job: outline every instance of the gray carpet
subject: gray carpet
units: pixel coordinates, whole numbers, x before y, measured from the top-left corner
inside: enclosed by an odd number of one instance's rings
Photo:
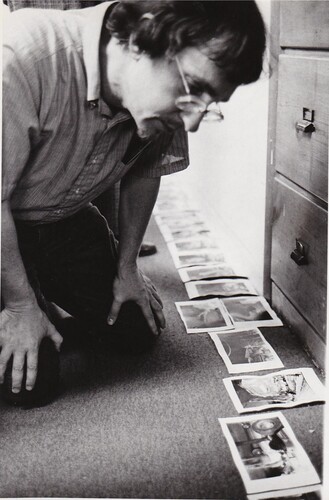
[[[167,327],[153,352],[139,356],[116,355],[99,346],[90,352],[79,350],[61,355],[63,392],[56,401],[45,407],[28,410],[13,408],[0,403],[1,416],[0,455],[0,497],[39,497],[166,498],[196,498],[240,500],[245,498],[244,488],[218,423],[218,417],[238,416],[221,380],[229,374],[207,334],[186,334],[173,302],[188,299],[163,239],[153,221],[147,237],[158,245],[158,254],[140,260],[142,267],[154,281],[164,301],[167,320]],[[291,410],[282,410],[321,476],[323,405],[310,405]],[[284,328],[261,330],[276,350],[287,368],[312,366],[295,337]]]

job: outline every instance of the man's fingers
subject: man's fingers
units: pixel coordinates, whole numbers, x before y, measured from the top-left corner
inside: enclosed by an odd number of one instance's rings
[[[0,383],[1,385],[4,381],[4,375],[6,368],[8,362],[12,354],[12,351],[9,349],[5,347],[3,347],[0,354]]]
[[[54,343],[57,350],[58,351],[60,351],[60,348],[63,341],[63,338],[51,324],[48,328],[47,335],[47,336],[51,338],[51,339]]]
[[[26,389],[28,390],[32,390],[34,386],[36,379],[37,375],[38,357],[38,352],[34,351],[29,351],[27,354],[27,366],[26,385]]]
[[[122,303],[119,301],[114,299],[112,305],[110,312],[107,319],[108,324],[111,326],[114,324],[118,316]]]
[[[13,361],[12,374],[12,392],[16,393],[20,392],[24,371],[25,357],[25,353],[20,352],[16,352],[14,355]]]
[[[163,329],[165,328],[166,324],[165,316],[164,316],[163,312],[163,308],[162,303],[160,304],[155,300],[154,300],[150,302],[150,303],[153,313],[155,316],[157,320],[156,323]]]

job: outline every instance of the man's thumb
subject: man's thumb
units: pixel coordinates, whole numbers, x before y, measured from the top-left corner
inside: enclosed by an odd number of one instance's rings
[[[118,301],[114,300],[109,314],[107,319],[107,323],[111,326],[114,324],[117,318],[120,308],[121,304]]]

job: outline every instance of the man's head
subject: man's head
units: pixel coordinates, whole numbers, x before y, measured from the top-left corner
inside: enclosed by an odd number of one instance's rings
[[[189,92],[199,98],[206,106],[211,103],[228,100],[238,85],[250,83],[258,79],[262,70],[266,39],[264,23],[254,0],[232,1],[205,1],[141,0],[137,1],[123,0],[111,12],[106,22],[106,29],[116,43],[130,55],[130,61],[135,61],[128,70],[120,85],[122,105],[130,111],[136,122],[142,136],[184,125],[187,130],[196,131],[203,116],[203,112],[189,113],[177,108],[177,99]]]

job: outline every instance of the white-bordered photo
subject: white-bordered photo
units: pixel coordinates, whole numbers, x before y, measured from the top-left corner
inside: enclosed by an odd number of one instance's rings
[[[214,332],[209,334],[215,344],[217,350],[224,362],[229,373],[236,373],[251,372],[263,370],[271,370],[285,367],[270,344],[266,340],[258,328],[253,328],[244,330],[235,330],[228,332]]]
[[[218,247],[218,243],[208,235],[210,234],[209,233],[201,238],[196,238],[181,240],[174,242],[168,242],[168,248],[171,249],[171,246],[178,253],[182,252],[198,250],[210,249],[214,250],[215,249],[219,250]]]
[[[173,213],[160,214],[155,216],[155,219],[158,225],[166,225],[172,230],[179,229],[183,229],[190,226],[190,224],[201,223],[203,222],[203,218],[201,216],[199,211],[193,210],[185,210]]]
[[[313,485],[311,486],[306,486],[297,488],[293,488],[285,489],[277,491],[271,491],[247,495],[247,500],[274,500],[281,499],[285,500],[289,499],[294,500],[317,500],[326,499],[323,495],[322,489],[322,485]]]
[[[199,280],[210,278],[231,277],[236,276],[236,274],[232,267],[226,263],[219,263],[221,264],[199,266],[195,266],[187,268],[182,268],[178,270],[181,280],[185,283],[190,281]]]
[[[251,282],[247,279],[217,279],[215,280],[205,280],[186,283],[185,285],[189,298],[192,299],[199,297],[212,296],[218,296],[227,297],[241,295],[258,295]]]
[[[277,316],[264,297],[256,296],[258,297],[236,297],[221,299],[222,300],[236,327],[235,328],[277,326],[282,326],[282,321]]]
[[[187,267],[195,265],[205,265],[213,263],[225,263],[225,256],[220,252],[216,250],[207,250],[209,249],[191,251],[187,252],[177,252],[175,245],[167,246],[172,256],[176,268]]]
[[[176,306],[178,311],[185,326],[187,333],[194,333],[214,331],[220,330],[220,331],[232,329],[233,327],[229,316],[225,310],[219,299],[211,299],[207,300],[197,301],[176,302]]]
[[[210,233],[209,229],[204,222],[198,223],[193,224],[186,228],[172,230],[166,225],[158,225],[159,229],[164,239],[167,243],[173,241],[178,241],[184,239],[202,237]]]
[[[253,493],[313,485],[320,483],[320,479],[307,454],[295,436],[288,422],[281,412],[274,412],[261,415],[252,415],[229,418],[218,418],[224,434],[229,445],[232,456],[241,476],[248,494]]]
[[[156,205],[156,210],[159,215],[163,213],[171,212],[177,214],[178,211],[183,211],[189,208],[188,202],[180,197],[177,198],[173,197],[169,197],[162,199],[158,199]]]
[[[224,384],[229,394],[236,409],[240,413],[266,410],[270,408],[289,408],[307,403],[322,402],[325,400],[325,391],[323,385],[312,368],[300,368],[298,369],[288,369],[277,372],[264,375],[243,375],[236,377],[232,377],[223,379]]]

